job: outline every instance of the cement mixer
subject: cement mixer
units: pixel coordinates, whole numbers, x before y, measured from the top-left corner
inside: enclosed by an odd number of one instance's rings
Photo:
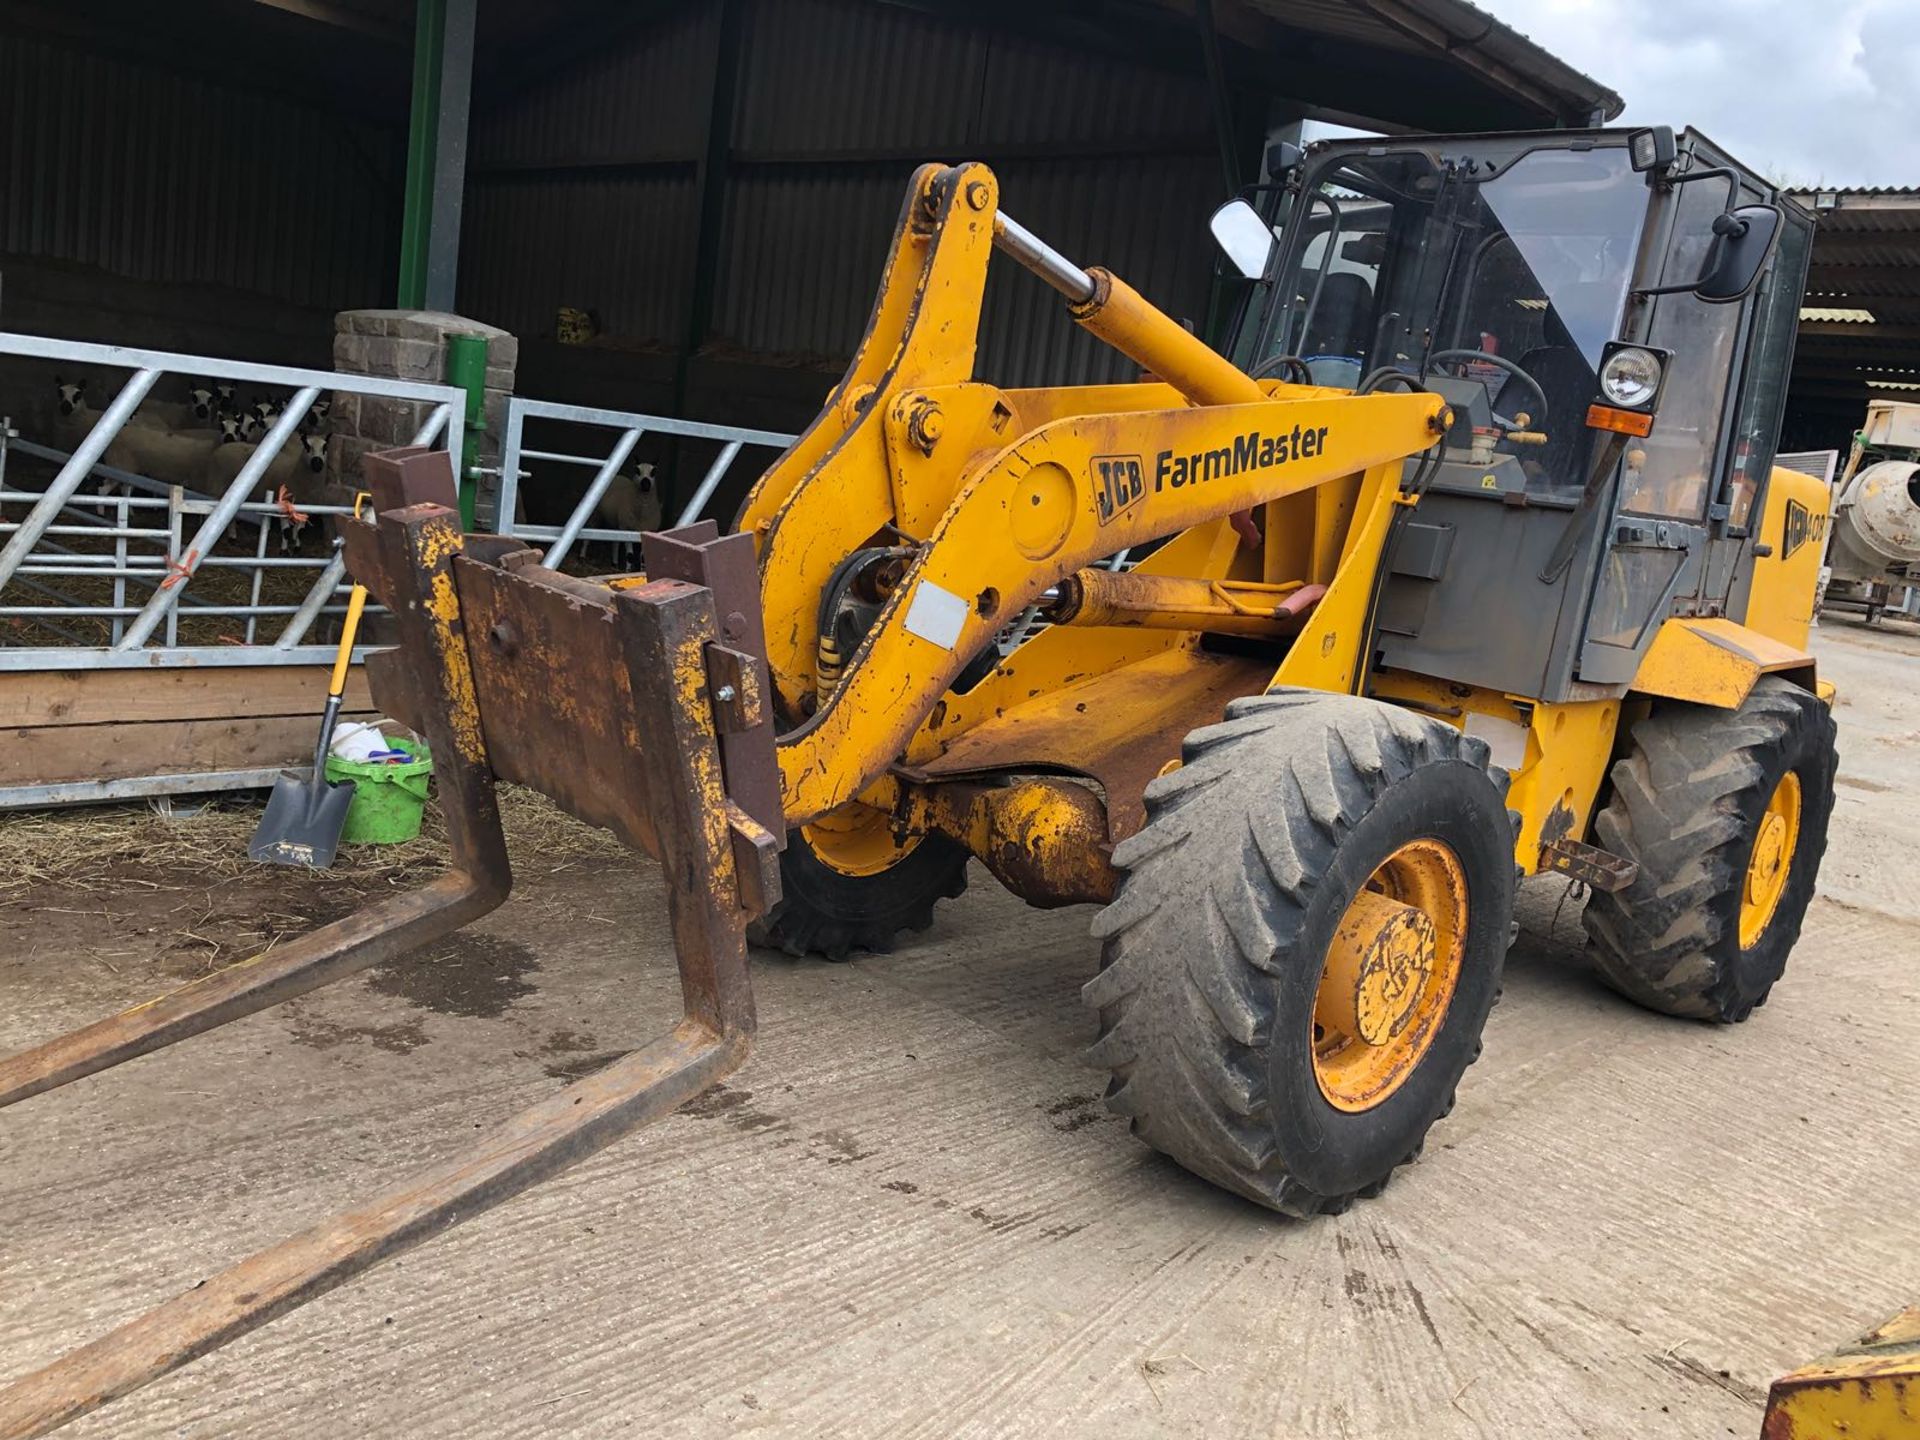
[[[1827,560],[1830,576],[1821,600],[1823,605],[1846,604],[1864,606],[1870,621],[1887,608],[1914,608],[1909,586],[1920,586],[1920,404],[1876,402],[1869,406],[1867,423],[1857,435],[1845,472],[1837,483]]]

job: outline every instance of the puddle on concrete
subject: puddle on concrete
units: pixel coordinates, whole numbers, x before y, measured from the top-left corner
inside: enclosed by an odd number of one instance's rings
[[[529,946],[486,934],[461,933],[410,956],[372,970],[367,983],[371,990],[441,1014],[470,1018],[495,1018],[538,988],[526,979],[541,968]]]

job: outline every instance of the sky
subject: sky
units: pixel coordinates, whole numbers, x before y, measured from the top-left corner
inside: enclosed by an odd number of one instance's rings
[[[1795,187],[1920,186],[1920,0],[1473,0],[1477,5],[1623,96],[1628,106],[1618,123],[1691,125],[1773,181]]]

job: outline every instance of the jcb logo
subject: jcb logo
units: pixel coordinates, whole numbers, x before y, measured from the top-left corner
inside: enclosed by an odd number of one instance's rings
[[[1788,500],[1785,511],[1783,543],[1781,553],[1782,560],[1789,557],[1805,543],[1823,538],[1828,516],[1815,516],[1800,502]]]
[[[1143,460],[1139,455],[1095,456],[1092,461],[1092,478],[1097,507],[1098,522],[1103,528],[1140,501],[1145,492]]]

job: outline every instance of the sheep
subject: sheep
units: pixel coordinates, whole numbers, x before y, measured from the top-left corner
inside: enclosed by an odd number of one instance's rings
[[[257,442],[264,437],[285,409],[285,401],[277,399],[262,399],[254,402],[241,411],[246,431],[245,437],[248,441]]]
[[[270,502],[285,490],[289,509],[296,509],[301,501],[319,502],[327,492],[320,479],[326,468],[326,438],[320,435],[292,437],[272,459],[259,479]],[[257,450],[257,444],[244,442],[217,445],[205,461],[201,487],[211,493],[221,493],[230,485]],[[298,549],[305,520],[295,520],[291,514],[279,523],[281,553],[291,553]]]
[[[121,430],[142,429],[161,432],[202,434],[215,427],[215,388],[203,382],[192,387],[185,402],[145,401],[124,424]],[[56,373],[54,380],[57,412],[56,435],[69,450],[77,446],[98,422],[101,412],[94,410],[87,397],[89,378],[84,376],[70,382]]]
[[[58,419],[54,420],[54,437],[64,449],[77,449],[100,420],[100,413],[86,401],[87,375],[72,381],[57,374],[54,378],[54,396],[58,397]],[[128,463],[135,457],[144,457],[144,451],[137,451],[125,443],[130,436],[170,436],[166,425],[136,411],[127,421],[100,457],[104,463],[140,474],[149,474],[137,463]],[[162,445],[155,451],[160,468],[190,468],[195,463],[189,450]],[[94,482],[94,490],[106,496],[113,492],[113,482],[103,475]]]
[[[187,401],[173,402],[147,399],[128,423],[167,428],[176,432],[209,428],[216,417],[216,393],[212,382],[198,381],[190,385]]]
[[[596,505],[593,518],[593,528],[646,532],[659,531],[663,520],[662,503],[651,463],[638,463],[630,472],[616,475]],[[620,540],[609,542],[609,557],[618,568],[630,566],[635,541]]]
[[[241,411],[246,430],[245,438],[254,442],[262,438],[286,409],[286,400],[282,398],[270,398],[255,401]],[[325,434],[332,406],[331,394],[324,394],[316,399],[299,421],[297,429],[301,435]]]
[[[217,432],[207,430],[174,432],[148,427],[128,425],[109,444],[102,458],[108,465],[167,484],[197,487],[213,455],[224,447]],[[103,479],[99,487],[102,494],[108,493],[113,482]]]

